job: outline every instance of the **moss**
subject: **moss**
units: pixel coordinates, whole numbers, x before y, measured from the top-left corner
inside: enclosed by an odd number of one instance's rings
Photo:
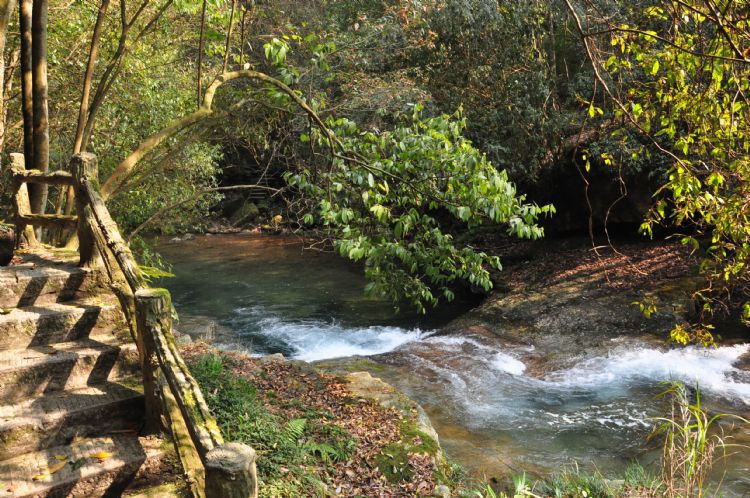
[[[382,450],[374,459],[375,464],[388,482],[393,483],[409,481],[413,474],[409,461],[409,451],[402,444],[396,443],[391,443]]]
[[[118,379],[117,383],[127,388],[131,389],[140,393],[143,393],[144,387],[143,389],[142,377],[139,375],[133,375]]]
[[[380,471],[390,483],[409,481],[413,473],[409,461],[409,454],[423,454],[436,455],[440,449],[437,441],[421,430],[413,420],[405,420],[400,427],[402,442],[392,443],[387,446],[375,457],[374,462]]]
[[[162,484],[138,490],[135,494],[126,494],[131,498],[148,498],[169,497],[171,496],[176,497],[185,496],[177,486],[175,483],[168,483],[166,484]]]
[[[436,440],[424,432],[420,430],[416,423],[412,420],[406,420],[401,424],[400,431],[403,439],[410,444],[409,449],[409,453],[426,453],[432,456],[436,456],[440,450],[440,447]],[[418,444],[413,444],[418,440]]]

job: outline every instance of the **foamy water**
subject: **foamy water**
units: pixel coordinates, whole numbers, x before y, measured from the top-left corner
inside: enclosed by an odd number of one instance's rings
[[[445,306],[433,311],[447,321],[424,321],[424,317],[393,314],[391,304],[363,298],[361,271],[333,255],[302,252],[298,246],[282,238],[224,237],[202,238],[168,247],[165,254],[174,264],[177,277],[164,283],[172,289],[178,311],[202,319],[195,322],[194,335],[202,337],[209,321],[217,344],[258,354],[282,352],[287,356],[310,361],[355,355],[372,356],[382,364],[377,373],[424,405],[434,422],[448,453],[480,474],[497,475],[510,470],[555,471],[575,461],[613,477],[621,474],[627,464],[644,456],[644,438],[650,431],[653,418],[667,413],[666,401],[655,397],[662,389],[660,381],[680,380],[693,387],[699,382],[705,406],[711,409],[747,413],[750,402],[750,375],[736,367],[739,357],[749,351],[748,345],[722,347],[712,350],[692,348],[670,350],[641,343],[628,330],[611,342],[611,348],[561,348],[577,356],[571,357],[546,345],[565,337],[540,342],[536,351],[530,346],[502,344],[498,339],[475,336],[437,336],[430,332],[470,307]],[[750,460],[746,452],[730,459],[735,468],[724,482],[740,494],[750,491]]]
[[[748,344],[713,348],[706,348],[694,346],[663,351],[649,348],[640,348],[632,350],[616,351],[605,357],[592,358],[583,362],[571,369],[549,374],[544,381],[554,385],[589,388],[594,388],[615,385],[626,385],[635,381],[650,381],[655,383],[672,380],[679,381],[691,386],[699,386],[701,390],[739,400],[746,404],[750,404],[750,373],[739,370],[734,365],[750,348]]]
[[[711,349],[696,347],[661,349],[643,346],[619,346],[605,355],[585,359],[570,368],[549,372],[541,377],[529,375],[526,363],[534,352],[533,347],[505,347],[494,345],[482,338],[454,336],[426,336],[404,345],[393,354],[405,356],[398,363],[414,364],[414,374],[430,380],[440,391],[437,396],[448,398],[456,410],[455,419],[475,429],[490,430],[500,424],[524,431],[546,426],[556,431],[585,430],[598,426],[605,430],[620,429],[642,430],[651,426],[653,417],[660,415],[660,407],[653,397],[664,388],[658,384],[665,381],[680,381],[691,387],[699,387],[704,395],[725,400],[734,406],[750,404],[750,373],[742,371],[735,366],[740,357],[748,352],[750,345],[727,346]]]
[[[584,359],[571,368],[550,372],[540,378],[529,374],[525,361],[534,351],[533,347],[502,347],[476,337],[435,335],[428,331],[385,326],[351,327],[332,321],[308,320],[286,321],[279,317],[271,316],[261,306],[235,309],[233,322],[238,326],[251,316],[254,325],[252,334],[283,344],[290,350],[293,358],[306,361],[314,361],[353,356],[370,356],[391,353],[406,356],[416,375],[439,380],[441,394],[455,405],[457,414],[471,427],[491,427],[498,423],[511,424],[519,430],[542,426],[553,427],[559,430],[597,425],[607,429],[649,427],[651,417],[658,415],[652,399],[662,381],[678,380],[692,387],[698,385],[703,393],[724,399],[734,404],[750,405],[750,374],[735,367],[735,363],[750,349],[750,345],[725,346],[711,349],[696,347],[665,349],[641,346],[618,346],[605,355]]]
[[[367,356],[386,353],[406,344],[417,341],[424,335],[420,329],[409,330],[397,327],[376,326],[357,328],[348,328],[335,323],[327,323],[314,321],[287,323],[277,318],[266,318],[258,322],[262,334],[284,342],[294,349],[293,358],[306,361],[314,361],[352,356]]]

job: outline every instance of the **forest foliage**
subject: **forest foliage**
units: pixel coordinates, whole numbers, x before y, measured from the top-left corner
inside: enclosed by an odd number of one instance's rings
[[[673,340],[711,342],[711,331],[705,325],[715,311],[743,310],[746,321],[750,227],[748,219],[748,53],[750,42],[746,0],[653,0],[645,3],[616,0],[497,1],[493,0],[332,0],[260,2],[242,0],[99,2],[53,0],[50,4],[49,46],[50,146],[52,169],[63,168],[80,139],[75,120],[95,24],[100,20],[101,31],[82,148],[98,155],[103,181],[148,137],[196,111],[210,84],[225,71],[247,70],[267,74],[278,84],[241,78],[219,86],[211,112],[178,128],[120,176],[108,203],[124,232],[200,230],[234,178],[268,177],[277,203],[268,209],[294,227],[319,230],[345,257],[364,262],[372,293],[407,300],[421,309],[451,296],[457,280],[486,290],[492,285],[488,270],[500,261],[475,249],[462,235],[490,222],[502,225],[503,234],[535,238],[556,223],[552,207],[519,194],[559,171],[586,179],[599,170],[617,183],[630,176],[649,179],[635,186],[648,190],[657,185],[652,209],[645,213],[641,231],[651,235],[674,234],[704,257],[701,270],[708,284],[695,295],[703,309],[698,321],[675,328]],[[6,50],[4,151],[21,150],[20,100],[17,91],[18,25],[12,20]],[[46,209],[59,211],[64,203],[52,196]],[[289,182],[272,180],[276,172]]]

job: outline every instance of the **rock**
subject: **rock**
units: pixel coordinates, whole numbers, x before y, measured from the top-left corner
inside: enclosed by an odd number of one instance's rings
[[[436,486],[433,495],[436,498],[451,498],[451,491],[449,487],[443,484],[441,484]]]
[[[440,448],[438,435],[424,409],[415,401],[389,384],[365,371],[349,373],[345,376],[349,390],[358,396],[371,399],[386,408],[393,408],[401,412],[405,417],[413,419],[416,429],[433,440],[436,446],[434,456],[437,462],[443,462],[444,458]]]
[[[285,358],[283,354],[281,353],[275,353],[277,354],[273,354],[261,357],[260,360],[262,362],[284,362]]]
[[[184,241],[194,240],[195,239],[195,235],[191,233],[188,233],[184,235],[182,239]]]
[[[14,231],[11,229],[4,230],[0,228],[0,266],[8,266],[12,260],[14,252],[15,240]]]
[[[182,239],[179,237],[174,237],[168,240],[170,241],[168,242],[173,243],[177,243],[182,242]]]
[[[241,225],[247,224],[256,220],[260,214],[260,212],[256,204],[251,201],[246,201],[231,215],[229,220],[231,225],[234,227]]]
[[[192,343],[193,341],[191,337],[187,334],[181,333],[175,330],[174,332],[175,340],[176,344],[179,346],[187,345]]]

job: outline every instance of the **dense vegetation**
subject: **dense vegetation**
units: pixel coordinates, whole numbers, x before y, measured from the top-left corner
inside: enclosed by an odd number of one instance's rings
[[[673,341],[711,343],[710,322],[713,312],[742,310],[749,319],[747,261],[750,256],[748,209],[748,32],[745,1],[662,1],[582,0],[497,2],[489,0],[322,0],[310,2],[178,1],[104,2],[51,1],[48,31],[49,168],[64,168],[72,152],[91,151],[99,157],[103,192],[123,231],[146,260],[152,255],[139,236],[149,232],[201,231],[212,217],[229,213],[253,191],[266,192],[258,214],[294,230],[304,229],[351,259],[364,262],[369,292],[426,308],[452,296],[458,281],[486,290],[493,286],[488,269],[500,267],[499,260],[475,249],[471,235],[481,227],[501,225],[499,233],[533,239],[548,231],[588,230],[594,244],[609,240],[608,223],[623,222],[633,237],[636,225],[652,237],[675,233],[704,256],[701,270],[708,283],[695,296],[702,311],[695,323],[676,326]],[[3,151],[22,151],[24,132],[18,78],[21,53],[16,16],[10,16],[4,60]],[[63,191],[39,199],[48,211],[71,211]]]
[[[252,224],[302,233],[315,244],[361,264],[368,281],[364,292],[424,311],[451,299],[461,286],[486,292],[493,288],[493,272],[502,269],[500,256],[483,249],[487,240],[537,239],[548,233],[580,233],[590,237],[593,249],[613,244],[612,227],[629,237],[675,238],[699,256],[702,283],[692,296],[697,312],[690,322],[676,323],[669,339],[676,344],[715,344],[712,322],[721,315],[750,326],[750,5],[747,0],[325,0],[264,2],[251,0],[0,0],[0,154],[5,165],[9,154],[24,151],[26,167],[47,170],[65,169],[72,154],[91,152],[98,156],[101,193],[144,267],[161,263],[142,235],[193,232]],[[434,442],[403,425],[393,425],[390,436],[400,440],[372,448],[350,428],[328,423],[335,415],[318,405],[262,400],[256,385],[236,374],[224,356],[208,355],[193,362],[193,368],[228,439],[248,441],[267,455],[259,464],[269,496],[317,492],[337,480],[326,472],[367,448],[372,490],[382,482],[406,487],[418,457],[435,449]],[[514,495],[619,496],[641,491],[671,496],[701,495],[720,440],[708,429],[724,416],[711,417],[678,385],[670,387],[674,411],[661,428],[665,443],[660,477],[649,476],[635,466],[616,490],[602,478],[570,472],[543,484],[516,479]],[[37,212],[72,214],[74,207],[69,189],[34,186],[30,203]],[[12,186],[7,174],[0,181],[0,229],[12,223]],[[38,231],[45,242],[75,247],[75,236],[61,231]],[[656,312],[652,302],[637,302],[646,316]],[[429,475],[430,488],[447,476]],[[491,487],[473,494],[495,496]]]

